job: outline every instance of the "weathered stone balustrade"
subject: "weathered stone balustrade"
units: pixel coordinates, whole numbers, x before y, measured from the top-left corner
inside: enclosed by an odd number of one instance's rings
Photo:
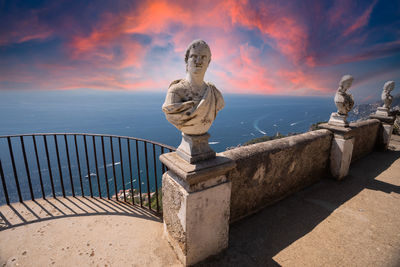
[[[231,203],[231,221],[237,220],[253,213],[283,198],[300,189],[317,181],[323,177],[328,173],[329,154],[332,137],[332,133],[327,130],[319,130],[298,135],[237,148],[223,152],[222,155],[236,162],[236,167],[227,174],[232,184]]]
[[[348,124],[347,117],[354,105],[353,96],[347,92],[351,86],[354,79],[351,75],[345,75],[341,78],[334,100],[338,112],[332,113],[328,123],[321,125],[323,129],[302,134],[233,149],[216,155],[208,143],[209,134],[207,133],[218,113],[225,105],[222,95],[213,84],[204,82],[204,76],[211,59],[211,51],[207,43],[201,40],[195,40],[188,46],[185,56],[187,77],[175,81],[170,84],[165,101],[162,108],[168,121],[182,132],[182,141],[176,152],[161,155],[160,159],[169,169],[163,176],[163,215],[165,234],[181,262],[186,266],[195,264],[214,254],[219,253],[228,246],[229,230],[229,223],[249,215],[325,177],[331,176],[339,180],[346,178],[352,162],[370,153],[377,145],[386,150],[393,127],[394,120],[389,119],[392,99],[390,93],[394,87],[394,81],[385,82],[382,97],[385,106],[379,108],[372,120]]]
[[[380,132],[383,123],[376,119],[370,119],[365,121],[350,123],[343,133],[333,128],[313,131],[297,135],[236,148],[217,154],[217,158],[195,164],[190,164],[182,159],[175,153],[170,153],[160,157],[170,170],[163,177],[163,196],[164,223],[168,239],[175,249],[178,256],[185,265],[191,265],[219,252],[227,247],[228,239],[229,223],[250,215],[265,207],[274,203],[314,183],[323,178],[331,176],[338,179],[342,179],[346,176],[336,177],[332,169],[332,161],[337,161],[338,154],[332,154],[332,150],[335,145],[336,139],[351,139],[352,144],[350,154],[345,163],[347,167],[346,174],[351,163],[369,154],[383,142]]]

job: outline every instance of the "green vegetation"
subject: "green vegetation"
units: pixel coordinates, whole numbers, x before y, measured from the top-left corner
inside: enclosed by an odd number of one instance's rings
[[[134,197],[132,199],[132,195],[128,189],[126,192],[126,201],[131,204],[134,200],[134,204],[140,206],[140,196],[136,189],[133,189],[134,193],[133,195]],[[155,192],[151,192],[150,195],[150,204],[151,208],[153,211],[157,211],[157,200]],[[158,199],[159,211],[162,212],[162,190],[161,186],[158,190]],[[148,195],[147,193],[142,193],[142,202],[143,206],[147,207],[149,206]],[[123,200],[123,196],[122,193],[119,193],[119,199]]]
[[[252,139],[243,144],[243,146],[249,145],[257,143],[259,143],[272,140],[278,139],[289,136],[297,135],[297,133],[290,133],[287,135],[282,135],[281,133],[277,132],[275,136],[264,136]]]
[[[252,139],[244,143],[243,146],[254,144],[277,139],[283,138],[289,136],[297,135],[299,133],[290,133],[286,135],[280,134],[282,133],[277,132],[276,135],[272,136],[264,136]],[[318,126],[321,124],[326,123],[326,121],[321,121],[323,122],[318,122],[311,125],[309,129],[309,131],[312,131],[322,129]]]
[[[157,199],[155,193],[152,197],[151,195],[150,201],[151,199],[151,207],[153,210],[157,210]],[[162,212],[162,193],[161,188],[159,188],[158,193],[158,201],[160,212]]]
[[[323,122],[318,122],[313,124],[309,127],[309,131],[312,131],[321,129],[319,126],[320,124],[327,123],[326,121],[321,121]]]

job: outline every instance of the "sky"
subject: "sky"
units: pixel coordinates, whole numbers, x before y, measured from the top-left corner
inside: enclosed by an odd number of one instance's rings
[[[337,89],[340,78],[347,73],[353,75],[355,80],[349,91],[361,103],[379,98],[384,83],[390,79],[398,84],[392,94],[400,93],[400,1],[388,0],[355,1],[351,0],[324,1],[320,0],[285,1],[218,0],[124,1],[119,0],[41,1],[0,0],[0,90],[74,90],[79,89],[145,91],[166,91],[171,81],[185,77],[184,55],[187,46],[193,39],[204,39],[209,45],[213,56],[205,78],[224,93],[308,96],[333,96]]]

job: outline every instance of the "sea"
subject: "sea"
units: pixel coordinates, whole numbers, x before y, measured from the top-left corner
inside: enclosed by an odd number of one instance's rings
[[[181,133],[166,120],[161,108],[165,97],[165,93],[157,92],[136,92],[85,90],[47,91],[39,90],[15,91],[0,91],[0,136],[20,134],[43,133],[85,133],[104,134],[135,137],[154,141],[172,146],[177,147],[181,140]],[[217,117],[209,131],[210,137],[209,144],[217,152],[222,152],[229,148],[241,145],[249,140],[267,135],[298,133],[306,132],[313,123],[328,120],[331,112],[336,110],[332,97],[305,97],[233,94],[224,94],[225,108],[218,113]],[[0,138],[0,158],[3,165],[7,186],[13,188],[14,177],[9,157],[8,147],[5,138]],[[23,177],[24,165],[21,158],[17,168]],[[3,190],[0,185],[0,204],[4,203]],[[34,183],[35,195],[39,193],[39,183]],[[16,150],[20,149],[16,140],[14,145]],[[36,174],[32,174],[32,179],[37,179],[37,169]],[[48,193],[49,183],[44,182]],[[153,191],[155,186],[153,181],[150,186]],[[36,164],[29,162],[32,167]],[[45,153],[42,149],[38,153]],[[16,200],[15,193],[12,200]],[[68,166],[62,166],[63,170]],[[158,183],[161,184],[160,177]]]

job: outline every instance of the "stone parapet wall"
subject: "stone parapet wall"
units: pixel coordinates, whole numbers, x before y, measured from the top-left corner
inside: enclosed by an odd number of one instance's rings
[[[231,180],[232,184],[231,201],[231,222],[239,219],[257,211],[264,207],[273,203],[317,181],[328,174],[331,142],[333,134],[327,130],[318,130],[298,135],[237,148],[223,152],[218,155],[232,159],[236,162],[236,167],[227,174],[227,178]]]
[[[376,145],[377,140],[379,132],[380,125],[380,121],[376,119],[371,119],[349,124],[352,129],[352,134],[354,137],[354,145],[352,154],[352,158],[351,162],[354,162],[359,159],[367,155],[373,151]]]

